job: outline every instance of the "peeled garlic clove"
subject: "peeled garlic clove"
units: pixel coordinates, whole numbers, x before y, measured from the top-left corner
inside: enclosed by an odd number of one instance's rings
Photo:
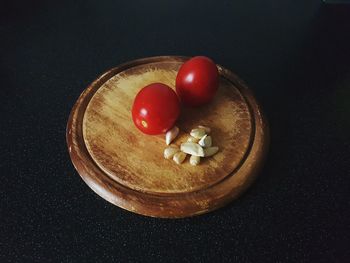
[[[198,144],[203,147],[205,146],[205,142],[204,142],[208,135],[204,135],[199,141]]]
[[[204,136],[199,140],[198,144],[203,147],[211,147],[212,145],[212,140],[211,136],[206,135]]]
[[[186,143],[182,143],[180,148],[182,152],[193,155],[197,156],[204,157],[204,152],[203,148],[199,145],[195,143],[189,142],[184,142]]]
[[[204,149],[205,158],[206,157],[212,156],[214,155],[218,152],[219,148],[220,147],[214,146],[213,147],[209,147]]]
[[[191,155],[190,160],[190,164],[194,166],[198,165],[200,162],[200,157],[199,156]]]
[[[190,135],[195,138],[200,139],[205,135],[206,135],[206,134],[205,130],[200,128],[195,128],[197,129],[192,129]]]
[[[204,129],[207,134],[209,134],[211,132],[211,128],[205,126],[199,125],[198,128],[203,129]]]
[[[186,153],[182,152],[178,152],[173,156],[173,160],[178,164],[181,164],[185,159],[186,157]]]
[[[173,128],[166,132],[165,138],[166,140],[166,144],[169,145],[170,145],[171,142],[176,138],[179,133],[179,128],[176,126],[173,127]]]
[[[165,159],[169,159],[173,158],[173,157],[176,153],[180,151],[178,147],[176,146],[177,147],[173,146],[168,146],[170,147],[165,148],[164,153],[164,157]]]
[[[190,136],[187,140],[187,142],[191,142],[196,143],[200,140],[197,138],[195,138],[191,136],[191,138]]]

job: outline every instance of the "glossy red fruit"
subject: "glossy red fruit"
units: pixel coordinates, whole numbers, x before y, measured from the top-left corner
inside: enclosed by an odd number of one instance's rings
[[[207,57],[202,56],[198,56],[192,58],[184,63],[180,68],[177,75],[176,80],[176,91],[181,101],[185,104],[191,106],[198,106],[210,102],[213,98],[218,88],[219,84],[219,74],[216,65],[212,60]]]
[[[180,109],[179,100],[175,91],[165,84],[159,83],[153,83],[141,89],[135,97],[132,109],[132,117],[136,127],[144,133],[151,135],[154,135],[164,133],[169,129],[173,127],[180,113]]]

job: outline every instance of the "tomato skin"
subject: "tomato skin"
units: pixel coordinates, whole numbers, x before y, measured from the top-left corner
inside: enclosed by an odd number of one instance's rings
[[[153,135],[164,133],[173,127],[180,114],[180,104],[176,92],[166,85],[161,83],[153,83],[141,89],[136,96],[132,108],[132,119],[137,128],[146,134]]]
[[[180,99],[180,101],[189,106],[199,106],[209,102],[212,100],[218,88],[219,84],[219,75],[218,70],[215,64],[212,60],[207,57],[201,56],[196,56],[185,62],[180,68],[177,75],[176,80],[176,91]]]

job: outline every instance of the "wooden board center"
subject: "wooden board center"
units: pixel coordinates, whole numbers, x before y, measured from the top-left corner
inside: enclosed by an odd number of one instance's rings
[[[131,109],[134,98],[138,91],[143,87],[154,82],[165,83],[174,89],[176,74],[182,62],[172,61],[170,62],[159,62],[144,64],[127,69],[113,76],[98,89],[91,99],[86,109],[83,120],[83,134],[86,147],[96,165],[115,181],[125,186],[138,191],[159,194],[167,194],[191,192],[207,188],[219,182],[232,174],[241,164],[249,151],[252,138],[252,132],[254,123],[245,99],[233,83],[221,76],[219,90],[213,102],[200,108],[182,108],[181,116],[177,123],[181,131],[180,135],[174,142],[178,145],[187,140],[190,130],[200,124],[212,127],[213,144],[219,146],[220,150],[214,157],[202,159],[200,166],[191,166],[188,161],[189,156],[182,165],[178,165],[171,160],[163,159],[163,151],[166,146],[164,136],[151,136],[142,134],[134,125],[131,116]]]

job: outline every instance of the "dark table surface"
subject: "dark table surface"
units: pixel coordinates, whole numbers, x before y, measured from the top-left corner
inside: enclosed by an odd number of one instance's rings
[[[342,5],[327,5],[315,0],[303,1],[288,0],[216,1],[54,1],[38,1],[29,2],[9,1],[0,6],[0,71],[1,77],[0,118],[0,262],[107,262],[111,260],[125,262],[350,262],[350,257],[350,197],[350,7]],[[68,116],[73,105],[84,88],[100,74],[110,68],[132,59],[158,55],[192,55],[206,55],[235,72],[253,89],[269,118],[271,130],[271,148],[265,167],[257,181],[241,198],[224,208],[209,214],[187,219],[169,220],[144,217],[123,210],[110,204],[98,196],[82,181],[72,165],[66,148],[65,129]]]

